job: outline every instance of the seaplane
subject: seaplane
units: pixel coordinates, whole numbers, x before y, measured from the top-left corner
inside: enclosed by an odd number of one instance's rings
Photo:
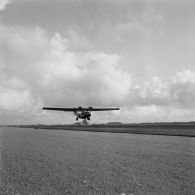
[[[78,121],[78,119],[83,119],[81,123],[77,123],[80,125],[88,125],[90,120],[92,110],[93,111],[107,111],[118,110],[121,108],[102,108],[86,107],[78,107],[68,108],[46,107],[41,108],[45,110],[60,111],[69,112],[73,112],[73,113],[76,117],[76,121]]]

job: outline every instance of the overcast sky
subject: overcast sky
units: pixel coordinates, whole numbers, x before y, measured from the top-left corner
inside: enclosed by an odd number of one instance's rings
[[[0,124],[45,123],[74,123],[75,117],[71,113],[42,111],[42,106],[67,107],[75,106],[120,107],[120,111],[97,113],[92,113],[92,122],[106,122],[110,121],[133,122],[185,121],[195,120],[195,17],[195,1],[191,0],[117,0],[0,0]]]

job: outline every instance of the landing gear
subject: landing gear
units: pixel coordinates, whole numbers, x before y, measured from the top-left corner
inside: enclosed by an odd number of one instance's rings
[[[90,121],[90,117],[86,117],[88,118],[84,118],[81,122],[76,122],[76,124],[78,124],[80,126],[84,125],[83,126],[89,125]],[[78,121],[79,117],[76,117],[76,121]]]
[[[83,121],[75,123],[80,126],[84,126],[89,125],[89,122],[87,118],[83,119]]]
[[[84,119],[82,122],[83,125],[88,125],[88,123],[87,119]]]

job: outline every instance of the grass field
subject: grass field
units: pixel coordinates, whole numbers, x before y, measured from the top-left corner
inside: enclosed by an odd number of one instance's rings
[[[42,124],[38,125],[17,125],[13,127],[16,127],[42,129],[60,130],[84,131],[97,132],[121,133],[139,134],[154,135],[178,136],[193,137],[195,137],[195,122],[173,122],[171,123],[151,123],[131,124],[93,124],[88,126],[70,125],[46,125]]]
[[[1,127],[0,134],[0,148],[1,152],[0,161],[0,174],[0,194],[16,194],[25,195],[32,194],[36,195],[49,194],[54,194],[105,195],[125,194],[142,195],[191,195],[195,194],[195,139],[192,137],[186,137],[150,135],[142,135],[114,133],[104,133],[100,132],[47,130],[24,128]]]

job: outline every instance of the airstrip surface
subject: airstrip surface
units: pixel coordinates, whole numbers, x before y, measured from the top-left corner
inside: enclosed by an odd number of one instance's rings
[[[0,194],[13,194],[24,195],[29,194],[40,195],[45,194],[102,195],[118,195],[122,194],[131,195],[157,195],[195,194],[194,182],[195,176],[195,137],[190,137],[128,134],[100,132],[78,131],[46,130],[26,128],[0,127],[0,177]]]

